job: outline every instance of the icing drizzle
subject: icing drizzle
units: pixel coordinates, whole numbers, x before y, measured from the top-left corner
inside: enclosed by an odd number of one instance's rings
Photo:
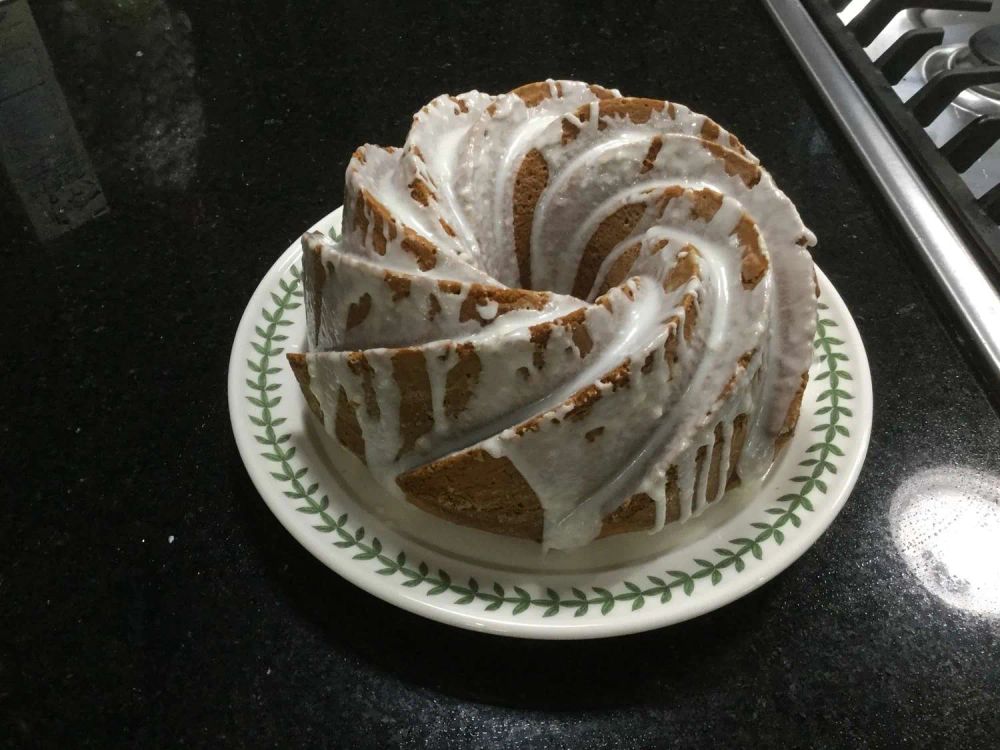
[[[811,260],[806,248],[816,242],[788,199],[740,142],[708,118],[667,102],[620,97],[620,93],[579,82],[551,80],[496,97],[476,92],[438,97],[417,113],[405,145],[398,150],[365,145],[355,153],[347,172],[343,232],[339,243],[317,234],[304,237],[309,342],[308,383],[328,430],[367,463],[373,474],[394,491],[416,472],[443,476],[472,455],[510,462],[544,512],[543,541],[548,548],[568,548],[592,541],[623,504],[653,504],[652,530],[694,516],[721,498],[732,479],[757,480],[772,463],[776,445],[794,425],[794,405],[809,365],[816,313]]]

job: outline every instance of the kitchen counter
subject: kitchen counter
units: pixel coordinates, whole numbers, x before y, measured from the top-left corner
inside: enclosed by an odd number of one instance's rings
[[[1000,732],[1000,553],[996,544],[921,550],[920,507],[944,508],[938,519],[974,512],[999,529],[1000,420],[902,232],[762,7],[741,3],[609,4],[591,14],[568,4],[419,6],[320,3],[67,2],[33,4],[34,18],[89,164],[104,201],[67,199],[62,223],[38,223],[18,200],[28,194],[23,159],[0,190],[6,467],[0,590],[0,745],[19,747],[327,746],[348,748],[833,747],[993,747]],[[306,227],[340,203],[346,160],[360,143],[401,144],[413,112],[440,92],[501,91],[550,76],[582,79],[687,104],[733,130],[760,158],[821,240],[814,257],[852,309],[871,361],[876,404],[871,447],[856,489],[835,523],[796,564],[756,592],[712,614],[662,630],[605,641],[556,643],[510,640],[449,628],[397,610],[337,577],[295,542],[261,502],[235,449],[226,402],[226,371],[233,335],[248,298],[271,263]],[[14,132],[0,100],[0,140]]]

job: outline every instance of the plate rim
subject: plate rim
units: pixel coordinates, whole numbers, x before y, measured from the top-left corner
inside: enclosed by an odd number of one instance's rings
[[[475,631],[531,639],[586,639],[608,637],[646,631],[692,619],[744,597],[785,570],[807,551],[835,520],[853,490],[869,449],[873,410],[871,373],[863,341],[847,305],[821,269],[816,268],[821,287],[839,309],[836,323],[847,336],[840,346],[850,345],[856,378],[852,383],[854,391],[851,440],[857,445],[848,464],[839,466],[843,489],[833,503],[824,503],[825,514],[808,516],[815,521],[795,530],[780,547],[770,544],[771,549],[781,549],[749,563],[763,566],[753,575],[742,575],[722,589],[715,589],[715,568],[710,569],[713,585],[684,608],[655,606],[642,613],[635,606],[629,618],[574,618],[572,622],[513,620],[518,614],[466,609],[441,597],[433,598],[397,582],[387,586],[388,579],[349,556],[331,554],[332,541],[301,522],[288,498],[274,493],[273,483],[250,428],[250,410],[243,406],[249,392],[242,381],[247,371],[243,364],[267,300],[301,255],[301,245],[296,239],[266,271],[251,296],[238,324],[230,356],[227,383],[231,426],[244,467],[261,498],[294,539],[331,570],[353,584],[388,603],[429,619]],[[339,207],[314,224],[312,230],[329,224],[338,215]]]

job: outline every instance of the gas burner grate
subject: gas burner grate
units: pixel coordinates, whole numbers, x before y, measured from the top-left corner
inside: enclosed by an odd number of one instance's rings
[[[980,0],[853,0],[762,0],[862,160],[965,333],[960,340],[996,406],[1000,409],[1000,130],[1000,9]]]
[[[855,82],[861,88],[961,228],[993,282],[1000,286],[1000,173],[979,176],[979,182],[989,179],[992,183],[977,196],[961,176],[1000,142],[1000,25],[990,23],[993,0],[869,0],[846,24],[839,14],[852,4],[841,0],[801,0]],[[980,15],[984,25],[964,42],[942,47],[946,29],[934,25],[900,30],[894,39],[892,25],[900,15],[918,11],[964,11],[973,24]],[[961,97],[962,116],[960,128],[938,146],[926,129]],[[923,60],[929,76],[904,102],[894,87]],[[873,60],[865,50],[877,40],[888,46]]]

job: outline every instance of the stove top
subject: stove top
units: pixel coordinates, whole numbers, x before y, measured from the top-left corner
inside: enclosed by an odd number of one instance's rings
[[[1000,2],[994,7],[987,1],[979,11],[961,11],[933,9],[907,9],[897,13],[863,50],[877,67],[884,68],[893,45],[916,45],[885,76],[900,100],[909,104],[930,83],[947,73],[982,75],[984,82],[958,90],[955,95],[936,98],[933,105],[916,111],[917,118],[935,145],[945,152],[976,199],[983,197],[1000,182],[1000,23]],[[864,20],[863,10],[880,4],[871,0],[854,0],[838,16],[847,29]],[[983,117],[991,118],[974,126],[972,132],[964,137],[965,148],[947,147],[965,128]],[[999,201],[990,201],[986,209],[1000,219]],[[858,38],[859,44],[873,33],[873,29]],[[913,50],[922,56],[913,63]]]
[[[1000,117],[1000,3],[983,0],[763,0],[862,159],[964,329],[989,390],[1000,396]]]

